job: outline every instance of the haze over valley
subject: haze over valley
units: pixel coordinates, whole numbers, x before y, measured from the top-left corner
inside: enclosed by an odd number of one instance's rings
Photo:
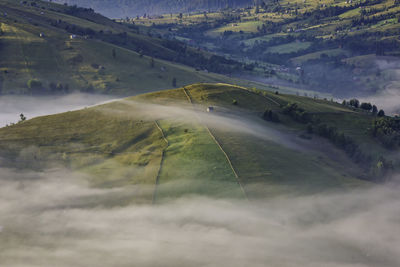
[[[263,266],[400,267],[400,186],[400,0],[353,1],[331,0],[217,1],[134,0],[124,1],[90,0],[80,1],[0,0],[0,266],[66,266]]]

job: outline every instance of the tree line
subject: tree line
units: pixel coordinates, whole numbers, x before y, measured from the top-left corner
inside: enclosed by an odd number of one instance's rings
[[[76,5],[93,8],[95,10],[109,17],[118,18],[124,18],[127,16],[141,16],[145,14],[150,14],[155,15],[171,13],[190,12],[217,10],[228,8],[235,8],[248,6],[253,4],[253,0],[54,0],[54,2],[62,3],[66,3],[70,5]]]
[[[314,134],[327,139],[337,147],[341,149],[357,164],[367,171],[370,180],[377,181],[381,181],[386,178],[389,173],[394,169],[393,162],[387,159],[383,155],[377,158],[373,158],[370,153],[365,153],[356,142],[354,138],[342,132],[335,127],[324,122],[316,115],[308,112],[296,103],[281,104],[280,110],[266,109],[262,116],[265,120],[277,123],[281,121],[279,114],[288,116],[295,121],[306,125],[306,130],[308,134]],[[352,99],[348,101],[343,101],[343,104],[352,108],[363,110],[372,114],[375,118],[372,123],[371,128],[367,130],[384,145],[389,148],[400,147],[400,117],[393,118],[385,116],[384,111],[378,110],[376,106],[369,103],[361,103],[356,99]]]

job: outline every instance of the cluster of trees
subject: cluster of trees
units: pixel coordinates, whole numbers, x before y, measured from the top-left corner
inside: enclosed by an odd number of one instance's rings
[[[278,113],[270,109],[269,109],[265,110],[265,111],[263,115],[263,119],[267,121],[277,122],[281,122],[280,121]]]
[[[348,156],[358,164],[368,171],[370,176],[369,179],[376,181],[382,181],[393,169],[393,163],[382,156],[380,156],[378,160],[372,158],[371,155],[365,154],[356,143],[352,137],[346,136],[343,132],[339,132],[336,127],[325,125],[327,124],[317,122],[309,122],[307,125],[307,131],[328,139],[337,147],[344,150]]]
[[[337,128],[320,123],[316,124],[309,123],[307,126],[308,133],[314,133],[320,136],[328,139],[337,147],[342,149],[358,164],[368,170],[370,175],[369,179],[376,181],[381,181],[386,178],[389,173],[394,169],[392,161],[386,159],[382,156],[375,160],[369,155],[365,154],[351,137],[347,136],[343,133],[338,132]],[[399,143],[400,138],[396,139]]]
[[[85,8],[79,7],[76,5],[71,5],[73,6],[69,6],[64,12],[69,15],[76,16],[78,16],[83,13],[94,13],[94,10],[91,8]]]
[[[346,135],[342,132],[339,132],[337,128],[321,122],[318,118],[308,113],[296,103],[289,103],[282,107],[282,113],[289,116],[296,121],[307,125],[306,129],[309,134],[315,134],[324,138],[326,138],[337,147],[345,151],[353,161],[368,171],[370,175],[369,179],[379,181],[385,178],[385,177],[393,168],[393,163],[381,156],[377,159],[373,159],[371,155],[364,153],[352,137]],[[373,130],[373,134],[381,140],[388,143],[386,145],[393,147],[394,145],[399,146],[400,144],[400,118],[395,118],[383,117],[377,119],[374,123]],[[263,113],[263,118],[268,121],[280,122],[278,112],[268,109]],[[351,101],[352,105],[360,107],[363,106],[367,110],[372,110],[372,105],[369,103],[363,103],[360,105],[358,100],[352,99]]]
[[[371,112],[379,117],[384,117],[385,115],[385,114],[384,110],[380,109],[378,112],[378,109],[376,105],[372,105],[371,103],[364,102],[360,104],[360,100],[354,98],[348,101],[344,100],[343,100],[342,104],[345,105],[347,105],[355,108],[359,108],[366,111]]]
[[[380,109],[378,112],[378,108],[370,103],[362,103],[357,99],[352,99],[349,101],[343,101],[343,104],[351,106],[355,108],[359,108],[372,113],[378,117],[373,123],[371,132],[373,136],[379,140],[384,145],[389,148],[394,148],[400,146],[400,118],[396,117],[395,118],[391,117],[386,117],[384,110]]]
[[[400,146],[400,118],[396,117],[395,118],[389,117],[380,117],[382,118],[378,118],[373,122],[372,131],[372,135],[382,142],[386,147],[391,148],[395,148],[399,146]]]
[[[371,163],[371,157],[366,155],[361,151],[359,147],[351,137],[347,136],[343,133],[338,131],[336,127],[330,126],[324,123],[321,123],[317,121],[310,121],[307,125],[307,129],[308,133],[313,133],[325,138],[329,139],[333,144],[339,148],[343,149],[351,158],[355,160],[355,162],[363,165],[367,165]]]
[[[312,119],[311,117],[303,108],[299,107],[297,103],[288,103],[287,105],[283,107],[283,112],[285,115],[289,115],[290,117],[296,121],[303,123],[307,123],[311,121]]]

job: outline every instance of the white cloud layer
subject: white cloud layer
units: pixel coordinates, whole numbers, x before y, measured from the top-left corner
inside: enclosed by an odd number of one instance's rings
[[[394,184],[346,193],[297,197],[286,196],[254,202],[243,202],[235,200],[218,200],[201,197],[182,198],[175,201],[157,205],[136,205],[107,207],[102,200],[115,198],[122,194],[135,194],[135,188],[115,189],[94,189],[87,186],[82,175],[59,169],[53,169],[42,172],[24,172],[0,168],[0,265],[12,267],[21,266],[217,266],[322,266],[335,267],[400,266],[400,202],[399,187]]]

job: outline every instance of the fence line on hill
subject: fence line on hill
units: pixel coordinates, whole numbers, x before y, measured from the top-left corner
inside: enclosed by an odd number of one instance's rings
[[[161,172],[165,156],[165,152],[169,145],[169,143],[165,136],[165,135],[161,127],[157,121],[155,120],[154,122],[156,126],[161,133],[163,139],[166,143],[166,147],[164,148],[163,149],[161,155],[160,166],[157,173],[155,184],[155,186],[152,199],[152,204],[154,205],[156,201],[157,194],[159,182]]]
[[[246,199],[248,200],[247,194],[246,193],[240,181],[239,175],[237,173],[228,155],[222,147],[218,141],[212,133],[208,127],[205,123],[202,123],[213,140],[219,148],[223,153],[233,173],[242,192]],[[192,100],[187,91],[185,87],[183,87],[183,90],[190,104],[194,105]],[[197,113],[196,116],[200,122],[202,122],[201,118],[197,116]]]
[[[219,83],[217,84],[227,85],[229,86],[238,88],[246,91],[252,93],[256,93],[247,88],[242,86],[236,85],[232,85],[223,83]],[[280,106],[280,104],[272,98],[263,94],[256,94],[259,95],[270,101],[279,106]]]

